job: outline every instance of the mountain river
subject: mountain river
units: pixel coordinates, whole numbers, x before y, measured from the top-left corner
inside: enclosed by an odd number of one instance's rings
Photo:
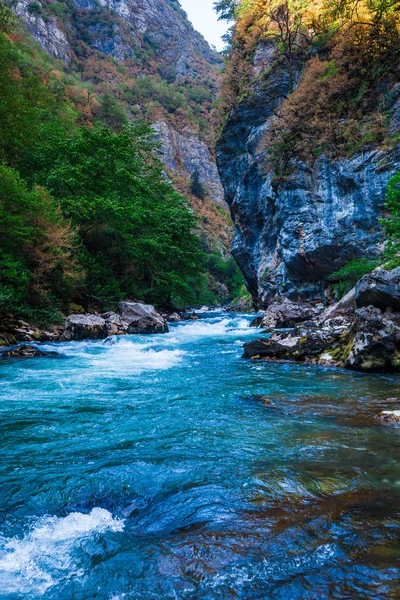
[[[242,345],[260,333],[248,326],[254,315],[207,314],[204,319],[171,325],[169,334],[156,336],[130,336],[100,341],[40,345],[55,356],[22,361],[8,360],[0,363],[0,600],[86,600],[194,600],[267,599],[271,600],[400,599],[400,427],[383,425],[373,417],[382,409],[392,408],[400,394],[400,379],[393,376],[366,375],[330,369],[242,360]]]

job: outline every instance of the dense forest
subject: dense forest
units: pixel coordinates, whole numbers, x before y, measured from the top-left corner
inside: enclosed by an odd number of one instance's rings
[[[137,117],[128,116],[124,104],[117,100],[114,93],[101,95],[94,85],[84,82],[78,69],[66,69],[43,52],[27,33],[12,11],[0,2],[0,275],[0,316],[11,314],[40,322],[52,322],[73,309],[74,305],[103,310],[111,307],[122,298],[136,298],[164,306],[181,307],[194,303],[214,303],[222,300],[215,291],[215,278],[227,289],[225,299],[233,298],[243,284],[233,260],[217,253],[210,253],[199,226],[198,218],[190,203],[176,188],[164,172],[153,130],[146,118],[146,103]],[[190,99],[175,89],[175,95],[168,94],[168,84],[156,83],[158,75],[137,80],[136,96],[150,94],[153,103],[157,104],[157,90],[164,95],[163,104],[170,102],[173,115],[183,104],[190,113]],[[195,85],[189,93],[201,102],[209,101],[209,92]],[[191,184],[194,193],[201,201],[203,190],[195,177]]]

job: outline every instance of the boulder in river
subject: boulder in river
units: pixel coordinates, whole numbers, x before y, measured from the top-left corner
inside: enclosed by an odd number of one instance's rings
[[[134,302],[121,302],[118,307],[118,311],[122,319],[127,325],[127,331],[131,334],[143,334],[166,333],[168,332],[168,325],[164,318],[157,312],[153,306]]]
[[[352,322],[344,318],[333,318],[321,325],[313,323],[303,326],[299,326],[288,332],[276,332],[271,336],[246,343],[244,347],[244,358],[260,358],[278,360],[291,360],[301,362],[307,362],[315,364],[342,365],[347,357],[346,350],[351,339]]]
[[[84,315],[78,314],[80,315],[71,315],[65,321],[63,338],[67,340],[76,340],[78,341],[88,339],[104,339],[108,336],[105,319],[97,315],[86,314]]]
[[[355,302],[359,308],[369,306],[373,306],[384,311],[388,308],[396,310],[400,310],[400,267],[387,271],[379,269],[365,276],[356,284],[355,293]]]
[[[381,421],[392,423],[396,423],[400,424],[400,410],[385,410],[380,412],[377,416],[377,418],[383,420]]]
[[[15,358],[36,358],[49,355],[48,354],[34,347],[27,345],[21,345],[14,348],[9,348],[0,353],[0,359]]]
[[[264,314],[261,324],[262,328],[269,332],[278,328],[291,328],[296,326],[297,324],[315,319],[321,314],[324,309],[324,305],[320,304],[316,306],[302,302],[293,302],[283,296],[276,301],[270,304]]]
[[[356,310],[356,333],[353,346],[346,362],[346,366],[351,369],[370,372],[373,371],[379,371],[400,372],[400,313],[383,312],[378,308],[370,306]]]

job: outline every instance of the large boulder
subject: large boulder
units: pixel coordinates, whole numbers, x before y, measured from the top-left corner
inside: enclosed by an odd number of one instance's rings
[[[153,306],[134,302],[121,302],[118,307],[118,311],[122,319],[127,325],[127,332],[130,334],[143,334],[166,333],[168,332],[168,325],[164,318],[159,314],[158,314]]]
[[[370,372],[379,371],[400,372],[400,313],[396,313],[388,312],[384,313],[378,308],[371,306],[356,310],[356,333],[353,346],[346,362],[346,367],[354,370]]]
[[[282,296],[279,300],[270,304],[265,312],[260,326],[267,331],[271,331],[278,328],[291,328],[296,326],[297,324],[315,319],[320,315],[324,308],[324,305],[320,304],[316,306],[310,304],[299,302],[293,302]]]
[[[88,339],[102,339],[106,338],[108,334],[106,326],[106,321],[101,316],[86,314],[84,315],[71,315],[65,321],[63,338],[67,340],[74,340],[78,341]]]
[[[328,319],[322,326],[312,323],[297,327],[291,332],[276,332],[270,337],[248,342],[244,347],[244,357],[256,359],[289,360],[316,364],[335,365],[343,365],[348,353],[348,349],[351,338],[352,322],[344,317]]]
[[[373,306],[384,311],[389,307],[396,310],[400,310],[400,266],[390,271],[385,271],[380,269],[375,271],[370,274],[366,275],[356,284],[355,293],[355,302],[359,308]]]

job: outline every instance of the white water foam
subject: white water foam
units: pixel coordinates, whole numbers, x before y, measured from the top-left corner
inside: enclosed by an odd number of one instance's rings
[[[95,508],[88,514],[74,512],[63,518],[53,517],[44,517],[38,520],[28,533],[22,538],[16,538],[8,539],[0,536],[0,575],[1,583],[0,596],[10,594],[31,594],[42,595],[51,587],[63,580],[75,576],[83,575],[78,566],[74,562],[72,555],[80,540],[96,534],[108,532],[121,532],[124,528],[124,521],[120,519],[115,519],[109,511],[101,508]]]
[[[254,334],[254,328],[250,328],[248,320],[240,318],[239,320],[226,318],[225,319],[212,321],[206,321],[202,320],[179,324],[179,325],[176,331],[178,334],[178,338],[181,342],[182,337],[188,337],[192,338],[224,336],[232,334],[234,335],[246,333]]]
[[[181,362],[185,352],[177,349],[158,349],[162,340],[153,341],[147,344],[142,344],[135,342],[128,338],[119,338],[117,342],[107,347],[107,351],[91,357],[91,365],[98,368],[99,367],[107,372],[120,373],[139,373],[144,371],[163,370],[167,370]]]

